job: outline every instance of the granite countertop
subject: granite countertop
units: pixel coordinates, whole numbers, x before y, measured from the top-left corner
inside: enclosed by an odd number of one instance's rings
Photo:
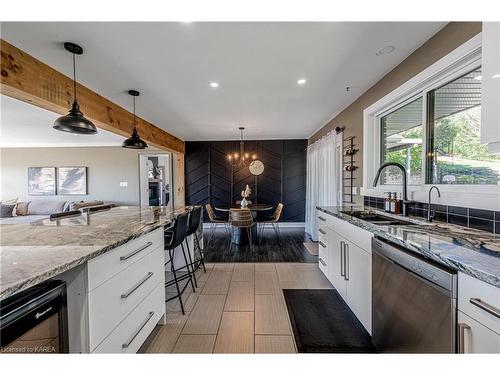
[[[142,235],[169,224],[177,214],[187,211],[189,207],[173,210],[163,207],[117,207],[106,211],[101,211],[70,218],[66,218],[52,221],[47,219],[25,224],[0,225],[0,300],[20,291],[44,281],[100,255]]]
[[[424,220],[412,217],[408,218],[389,214],[381,210],[372,209],[365,209],[361,206],[327,207],[322,206],[317,209],[371,232],[375,235],[405,248],[453,269],[467,274],[500,288],[500,236],[487,232],[445,223],[437,222],[428,223]],[[409,220],[418,225],[377,225],[354,217],[342,212],[351,210],[376,212],[387,216],[391,216],[403,220]]]

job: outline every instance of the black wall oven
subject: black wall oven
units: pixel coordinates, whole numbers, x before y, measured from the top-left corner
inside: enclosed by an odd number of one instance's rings
[[[0,353],[68,353],[67,305],[66,292],[66,285],[64,281],[51,280],[40,284],[0,301]]]

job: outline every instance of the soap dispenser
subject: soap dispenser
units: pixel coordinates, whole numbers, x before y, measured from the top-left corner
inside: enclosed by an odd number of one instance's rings
[[[390,212],[391,210],[391,203],[390,205],[391,199],[391,193],[389,192],[385,192],[386,195],[387,193],[387,197],[385,198],[384,207],[385,212]]]

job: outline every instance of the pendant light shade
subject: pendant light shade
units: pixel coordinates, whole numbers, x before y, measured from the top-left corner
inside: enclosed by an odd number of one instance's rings
[[[74,99],[71,109],[67,115],[58,118],[54,123],[53,128],[57,130],[63,131],[75,134],[97,134],[97,129],[91,121],[84,117],[83,113],[81,112],[77,101],[76,78],[76,70],[75,55],[80,55],[84,53],[82,47],[70,42],[65,42],[64,45],[65,49],[73,55],[73,77]]]
[[[133,122],[133,129],[131,137],[127,139],[122,143],[122,147],[132,149],[144,149],[148,147],[147,143],[139,137],[136,127],[135,103],[135,98],[141,94],[135,90],[129,90],[129,94],[133,97],[133,115],[134,113]]]

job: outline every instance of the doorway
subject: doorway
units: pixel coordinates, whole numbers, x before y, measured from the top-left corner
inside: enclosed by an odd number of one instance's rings
[[[173,207],[172,182],[172,157],[170,153],[158,154],[151,154],[139,154],[140,203],[141,206],[156,206]]]

